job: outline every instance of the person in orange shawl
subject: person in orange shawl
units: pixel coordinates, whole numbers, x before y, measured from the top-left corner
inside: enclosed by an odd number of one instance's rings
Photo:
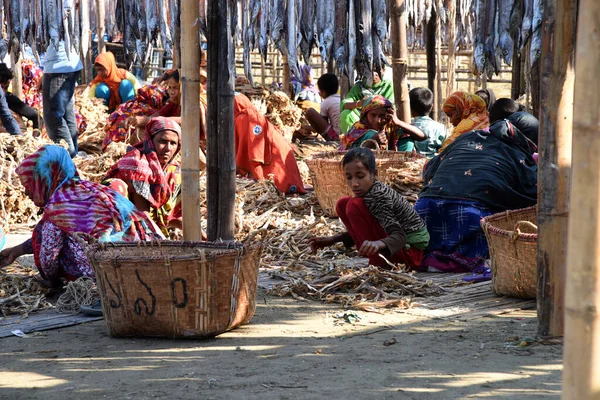
[[[465,92],[458,91],[453,93],[448,97],[443,105],[443,110],[454,127],[453,133],[444,141],[439,151],[441,153],[462,134],[476,130],[484,129],[489,127],[489,120],[486,102],[479,96]]]
[[[236,163],[238,173],[249,174],[255,179],[261,179],[268,178],[272,173],[275,185],[280,192],[291,194],[302,194],[306,192],[294,155],[292,147],[264,115],[260,114],[248,98],[244,94],[237,93],[234,97],[235,139]]]
[[[114,111],[119,105],[135,98],[136,93],[140,86],[135,76],[126,70],[117,67],[114,55],[110,52],[105,52],[98,55],[95,61],[94,66],[98,74],[91,84],[89,92],[89,96],[103,99],[110,112]]]

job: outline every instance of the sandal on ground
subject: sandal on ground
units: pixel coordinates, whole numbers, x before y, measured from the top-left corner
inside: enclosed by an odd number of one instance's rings
[[[490,268],[481,267],[476,269],[475,269],[470,276],[466,276],[462,278],[463,281],[475,283],[481,282],[488,281],[492,279],[492,272]]]
[[[98,301],[97,301],[91,305],[83,306],[80,307],[80,312],[86,315],[93,316],[103,316],[103,313],[101,303],[99,299]]]

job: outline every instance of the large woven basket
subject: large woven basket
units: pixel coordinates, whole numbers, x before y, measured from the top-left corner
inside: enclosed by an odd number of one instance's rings
[[[258,271],[261,249],[261,244],[246,246],[239,243],[175,242],[166,241],[151,243],[116,243],[112,244],[96,243],[86,246],[86,252],[95,271],[105,319],[109,334],[117,337],[140,336],[180,338],[195,338],[212,337],[249,322],[255,312]]]
[[[341,162],[346,152],[335,151],[331,152],[319,153],[314,155],[306,161],[319,203],[327,216],[333,217],[337,217],[336,208],[336,204],[339,199],[346,196],[352,196],[352,192],[347,185],[341,166]],[[412,161],[425,156],[411,152],[379,151],[374,151],[379,179],[384,182],[389,168],[401,168],[407,162]]]
[[[487,238],[492,264],[492,289],[496,294],[522,298],[536,298],[537,288],[537,220],[536,206],[529,208],[499,213],[482,219],[481,224]]]

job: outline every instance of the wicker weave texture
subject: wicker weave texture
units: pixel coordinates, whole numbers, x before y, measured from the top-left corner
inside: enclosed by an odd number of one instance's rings
[[[337,217],[336,208],[336,203],[340,198],[353,195],[346,182],[341,165],[342,159],[346,152],[334,152],[319,153],[314,155],[306,161],[317,197],[320,205],[328,217]],[[386,177],[388,168],[402,168],[405,163],[424,156],[410,152],[380,151],[375,151],[376,163],[378,172],[379,180],[384,181]]]
[[[528,208],[500,213],[482,219],[481,224],[487,237],[492,265],[492,289],[496,294],[522,298],[536,298],[537,288],[537,219],[536,206]]]
[[[256,294],[261,248],[259,244],[244,247],[239,244],[162,242],[150,245],[127,243],[95,244],[87,248],[88,256],[94,268],[106,323],[109,334],[116,337],[140,336],[145,337],[194,338],[213,337],[250,321],[256,309]]]

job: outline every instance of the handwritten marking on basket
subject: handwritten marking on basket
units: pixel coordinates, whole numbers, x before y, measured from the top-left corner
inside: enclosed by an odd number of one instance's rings
[[[176,278],[171,281],[171,287],[173,298],[173,303],[176,308],[185,308],[188,303],[187,282],[182,278]],[[181,290],[183,294],[183,301],[179,303],[176,288],[176,283],[181,282]]]
[[[105,278],[112,292],[114,293],[118,300],[118,303],[111,299],[109,302],[110,307],[116,309],[120,308],[122,305],[122,301],[120,296],[115,290],[111,282],[108,277],[106,271],[105,273]]]
[[[146,309],[146,313],[149,315],[153,315],[155,311],[156,307],[156,298],[153,294],[151,288],[142,280],[138,270],[136,270],[136,276],[139,282],[145,287],[149,294],[152,300],[151,308],[148,308],[148,305],[145,299],[139,297],[134,303],[134,311],[137,315],[141,315],[142,310],[141,305],[142,303]]]

